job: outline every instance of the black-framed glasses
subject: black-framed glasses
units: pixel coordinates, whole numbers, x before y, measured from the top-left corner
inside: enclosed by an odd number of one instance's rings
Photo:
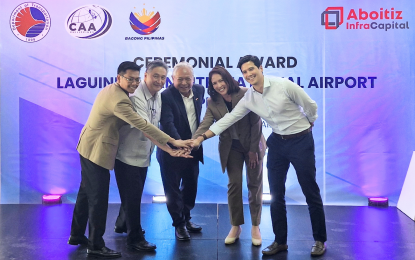
[[[127,78],[122,75],[119,76],[123,77],[128,83],[133,83],[134,81],[138,83],[138,85],[141,81],[141,78]]]
[[[151,118],[152,122],[155,118],[157,113],[156,109],[152,108],[150,110]]]
[[[153,99],[153,101],[151,105],[149,101],[148,105],[148,109],[150,113],[150,120],[153,121],[155,119],[157,112],[155,108],[156,106],[156,100]]]

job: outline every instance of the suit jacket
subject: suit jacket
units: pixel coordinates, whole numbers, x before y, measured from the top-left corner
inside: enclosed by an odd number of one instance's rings
[[[266,148],[266,142],[262,132],[262,122],[260,117],[252,112],[250,112],[240,120],[234,124],[236,130],[238,134],[239,140],[246,151],[257,152],[258,154],[258,158],[261,159],[264,157]],[[219,96],[215,102],[210,98],[208,98],[208,106],[202,122],[193,137],[196,138],[206,132],[213,123],[224,117],[228,110],[222,97]],[[220,134],[218,147],[220,155],[220,159],[223,173],[225,171],[229,155],[232,145],[232,139],[230,130],[229,128]],[[231,94],[232,102],[232,108],[234,108],[248,89],[241,87],[239,92]]]
[[[166,90],[161,93],[162,104],[160,124],[160,129],[175,139],[187,140],[192,138],[192,135],[183,99],[180,92],[171,84]],[[201,110],[204,99],[204,95],[205,89],[202,85],[194,84],[192,88],[194,106],[196,111],[197,127],[199,126],[200,122]],[[157,149],[157,158],[160,163],[180,163],[190,159],[182,158],[174,158],[160,149]],[[192,151],[191,155],[196,159],[203,163],[203,149],[202,147],[196,151]]]
[[[81,156],[108,170],[113,170],[119,141],[119,129],[127,123],[135,127],[149,135],[163,145],[167,143],[170,137],[145,120],[136,113],[128,96],[121,88],[118,83],[114,83],[107,86],[99,92],[95,100],[87,121],[81,132],[77,147],[77,149]]]

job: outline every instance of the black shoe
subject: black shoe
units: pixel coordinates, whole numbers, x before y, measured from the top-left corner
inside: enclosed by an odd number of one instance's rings
[[[311,252],[311,256],[320,256],[324,254],[326,250],[325,244],[324,243],[319,241],[315,241],[314,245],[312,247]]]
[[[123,233],[127,233],[127,229],[126,228],[122,228],[115,226],[114,228],[114,232],[121,234]],[[145,234],[145,230],[143,229],[142,228],[142,233]]]
[[[149,242],[144,239],[142,241],[130,244],[127,244],[128,247],[135,250],[142,251],[153,251],[157,248],[155,244]]]
[[[114,232],[121,234],[123,233],[127,233],[127,229],[122,227],[119,227],[115,226],[114,228]]]
[[[189,232],[200,232],[202,229],[202,227],[190,221],[186,221],[186,227]]]
[[[78,237],[74,236],[70,236],[67,243],[71,245],[88,245],[88,238],[85,236]]]
[[[104,258],[116,258],[121,257],[121,253],[119,252],[114,251],[104,246],[103,248],[99,250],[95,250],[87,249],[87,256],[101,257]]]
[[[287,244],[283,244],[279,245],[278,243],[274,241],[274,242],[263,250],[262,249],[262,254],[267,255],[272,255],[277,253],[281,251],[286,251],[288,249],[288,245]]]
[[[182,241],[189,240],[190,238],[190,236],[185,226],[183,225],[179,226],[176,226],[175,229],[175,234],[177,238],[177,239]]]

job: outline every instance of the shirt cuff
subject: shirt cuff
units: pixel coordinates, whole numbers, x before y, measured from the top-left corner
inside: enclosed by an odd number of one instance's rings
[[[222,134],[221,133],[225,130],[221,130],[219,126],[216,124],[212,125],[209,129],[211,131],[216,135]]]

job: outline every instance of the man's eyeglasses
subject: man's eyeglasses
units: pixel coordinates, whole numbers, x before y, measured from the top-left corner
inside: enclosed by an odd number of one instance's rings
[[[138,83],[138,85],[141,81],[141,78],[127,78],[121,75],[119,76],[123,77],[128,83],[133,83],[134,81]]]

